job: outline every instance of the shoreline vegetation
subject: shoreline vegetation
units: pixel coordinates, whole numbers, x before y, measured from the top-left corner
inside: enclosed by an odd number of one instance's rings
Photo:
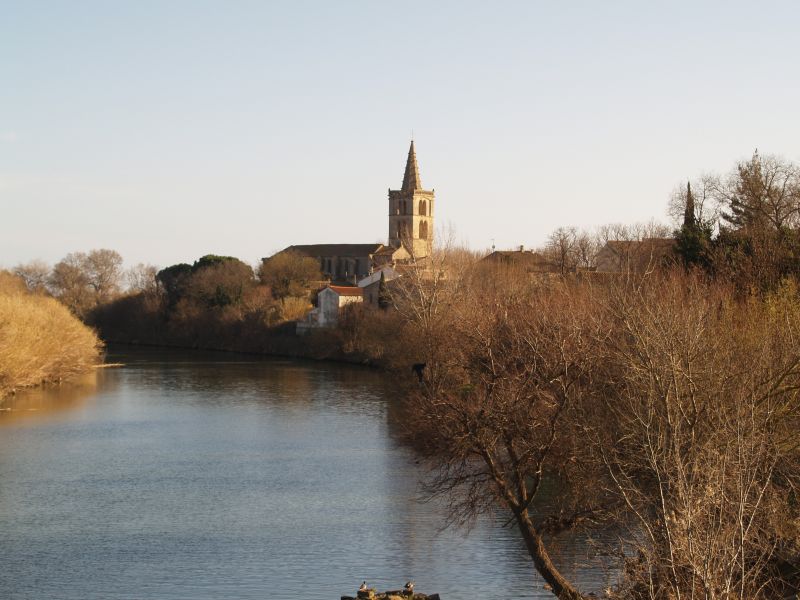
[[[100,362],[102,344],[96,334],[72,314],[64,305],[53,298],[30,292],[21,279],[9,273],[0,271],[0,402],[19,389],[71,380],[77,376],[90,371]]]
[[[654,262],[627,260],[628,268],[602,274],[592,262],[609,240],[623,241],[630,247],[667,236],[662,227],[602,227],[595,236],[569,228],[558,228],[540,253],[555,269],[542,272],[514,262],[492,262],[439,238],[433,254],[386,285],[380,307],[354,303],[341,310],[337,326],[297,337],[294,322],[310,310],[320,284],[319,264],[301,256],[276,255],[253,268],[235,257],[212,255],[160,270],[141,264],[128,273],[128,292],[121,292],[122,258],[111,249],[71,254],[53,268],[32,264],[16,268],[30,290],[47,290],[110,341],[363,362],[391,371],[403,399],[403,435],[428,469],[425,493],[448,501],[450,525],[467,525],[483,513],[500,512],[519,534],[533,565],[553,595],[563,600],[582,600],[590,596],[565,577],[552,555],[550,540],[567,531],[595,532],[613,526],[618,538],[604,547],[587,544],[587,553],[602,553],[620,576],[606,596],[644,600],[684,598],[768,600],[800,592],[800,344],[800,170],[792,163],[756,153],[723,177],[706,177],[679,187],[669,205],[679,224],[669,237],[669,254]]]

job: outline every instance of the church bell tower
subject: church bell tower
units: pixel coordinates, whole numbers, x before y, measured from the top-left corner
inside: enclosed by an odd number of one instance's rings
[[[389,231],[388,242],[390,246],[397,248],[404,247],[415,258],[427,257],[431,252],[433,241],[434,190],[426,190],[422,188],[413,139],[409,151],[401,190],[389,190]]]

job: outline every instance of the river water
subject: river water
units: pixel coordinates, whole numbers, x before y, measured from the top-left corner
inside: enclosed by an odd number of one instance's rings
[[[445,508],[437,502],[418,502],[421,470],[412,451],[400,444],[395,435],[397,414],[390,381],[379,373],[359,367],[232,355],[125,349],[109,353],[108,362],[124,362],[124,368],[100,370],[96,381],[18,395],[0,411],[0,599],[165,599],[256,598],[331,600],[353,593],[363,579],[380,590],[397,588],[413,577],[418,591],[441,594],[444,599],[549,598],[514,530],[486,518],[469,532],[440,530]],[[602,565],[586,560],[585,544],[568,540],[558,545],[557,563],[587,591],[601,589],[607,582]]]

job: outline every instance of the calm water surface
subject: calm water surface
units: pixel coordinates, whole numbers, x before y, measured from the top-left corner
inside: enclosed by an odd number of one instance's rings
[[[127,350],[110,354],[108,362],[125,362],[124,368],[101,371],[96,384],[20,395],[0,411],[0,598],[117,599],[296,598],[306,600],[331,600],[352,592],[363,579],[380,589],[397,588],[413,577],[420,592],[439,592],[445,600],[464,598],[548,598],[515,532],[491,521],[480,522],[471,532],[438,531],[445,511],[438,503],[418,503],[418,481],[423,474],[412,452],[397,442],[391,382],[374,371],[341,365],[194,353]],[[604,569],[586,560],[584,546],[565,542],[556,559],[588,591],[605,585]]]

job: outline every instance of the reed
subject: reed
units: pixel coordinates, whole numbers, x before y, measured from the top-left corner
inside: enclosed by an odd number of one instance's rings
[[[46,383],[63,381],[89,370],[99,362],[101,343],[95,333],[72,315],[66,307],[54,299],[42,294],[29,293],[20,279],[7,272],[0,272],[0,400],[17,389]]]

